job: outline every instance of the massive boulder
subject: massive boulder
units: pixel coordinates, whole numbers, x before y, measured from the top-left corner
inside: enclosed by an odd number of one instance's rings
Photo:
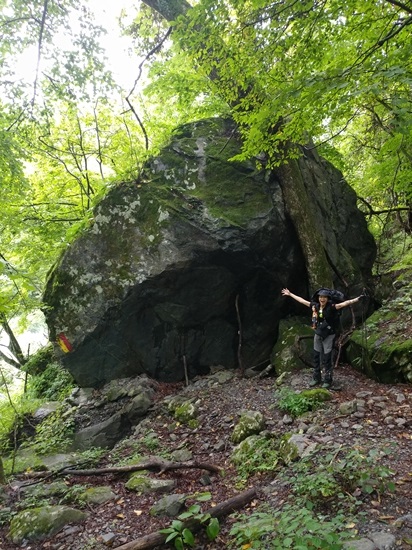
[[[44,295],[45,311],[52,341],[59,340],[66,353],[61,352],[63,362],[80,386],[101,386],[109,380],[145,373],[158,380],[174,381],[206,372],[215,364],[227,367],[250,366],[267,361],[277,337],[279,321],[286,313],[285,299],[281,298],[281,288],[287,286],[306,297],[310,292],[308,273],[299,235],[290,216],[282,188],[281,170],[257,169],[255,162],[234,162],[229,160],[240,151],[241,144],[232,120],[213,119],[184,126],[177,131],[169,146],[147,164],[138,182],[120,184],[112,189],[96,208],[92,221],[65,252],[51,272]],[[307,152],[296,164],[304,191],[300,199],[314,221],[313,230],[319,234],[337,288],[345,281],[350,291],[366,283],[375,255],[375,246],[362,215],[356,207],[356,196],[338,171],[314,152]]]

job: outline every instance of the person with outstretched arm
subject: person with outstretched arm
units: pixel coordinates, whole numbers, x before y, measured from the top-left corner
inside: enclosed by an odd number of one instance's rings
[[[313,378],[310,384],[311,387],[322,384],[322,369],[321,358],[323,355],[324,381],[322,387],[327,388],[331,388],[333,381],[333,374],[332,353],[334,341],[339,324],[338,310],[357,303],[362,297],[362,295],[355,298],[343,301],[335,304],[330,299],[330,291],[323,289],[319,290],[317,294],[317,300],[310,301],[292,293],[289,289],[285,288],[282,291],[282,295],[291,297],[296,301],[312,309],[312,327],[315,331],[313,359],[314,363]]]

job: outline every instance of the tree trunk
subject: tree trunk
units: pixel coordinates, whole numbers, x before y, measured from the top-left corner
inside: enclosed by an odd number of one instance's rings
[[[27,362],[27,358],[26,358],[14,333],[8,322],[7,318],[4,314],[0,314],[0,323],[3,329],[8,336],[9,340],[8,348],[14,358],[11,358],[1,352],[0,351],[0,355],[4,361],[13,366],[19,369]]]
[[[0,485],[5,485],[5,481],[4,468],[1,456],[0,459]]]

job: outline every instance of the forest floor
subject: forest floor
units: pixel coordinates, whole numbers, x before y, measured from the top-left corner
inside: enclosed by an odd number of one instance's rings
[[[180,449],[190,453],[190,460],[217,466],[224,471],[224,475],[197,469],[179,469],[150,475],[159,479],[174,479],[174,492],[190,496],[187,503],[197,502],[193,495],[207,491],[211,493],[211,500],[203,506],[209,508],[239,494],[249,488],[256,488],[256,496],[238,511],[249,516],[266,504],[270,510],[278,510],[291,499],[291,485],[276,471],[250,473],[250,477],[242,483],[230,459],[234,446],[231,441],[232,431],[243,410],[260,411],[265,417],[267,430],[280,436],[285,432],[304,433],[318,448],[318,453],[334,453],[331,462],[338,461],[340,451],[348,447],[363,453],[376,450],[380,466],[389,468],[394,491],[373,491],[367,494],[357,487],[350,497],[357,500],[356,513],[348,518],[348,527],[360,537],[371,530],[394,534],[399,549],[412,549],[412,384],[386,385],[370,380],[347,365],[338,365],[335,375],[336,390],[331,391],[332,399],[323,407],[302,420],[289,418],[277,405],[275,378],[242,378],[235,374],[226,382],[218,383],[212,375],[195,381],[186,388],[179,384],[158,384],[154,406],[133,435],[109,452],[99,466],[129,463],[138,446],[146,445],[146,454],[169,456]],[[0,547],[4,550],[28,549],[76,550],[118,548],[170,524],[171,518],[152,516],[149,510],[160,497],[155,494],[139,494],[125,488],[125,475],[107,474],[85,477],[65,476],[68,492],[76,486],[110,486],[116,497],[104,504],[87,506],[88,518],[84,522],[66,527],[46,540],[15,545],[7,539],[8,523],[0,527]],[[197,400],[199,426],[191,429],[183,423],[174,422],[165,404],[164,397],[179,393]],[[235,513],[220,519],[220,532],[215,542],[208,542],[203,533],[197,534],[195,548],[211,550],[230,548],[252,548],[247,545],[229,545],[233,538],[228,534],[237,520]],[[284,385],[295,391],[306,389],[311,376],[309,369],[290,374]],[[359,406],[351,413],[344,412],[342,405],[356,401]],[[332,514],[326,497],[322,504],[324,516]],[[17,494],[7,505],[13,510],[18,507]]]

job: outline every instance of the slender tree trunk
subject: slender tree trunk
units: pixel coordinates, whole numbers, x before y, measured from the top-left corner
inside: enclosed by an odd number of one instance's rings
[[[14,357],[14,359],[0,352],[0,357],[9,364],[19,369],[28,361],[24,354],[17,339],[4,314],[0,314],[0,323],[3,329],[9,338],[9,343],[8,348],[11,353]]]
[[[2,459],[0,456],[0,485],[5,485],[5,480],[4,469]]]

